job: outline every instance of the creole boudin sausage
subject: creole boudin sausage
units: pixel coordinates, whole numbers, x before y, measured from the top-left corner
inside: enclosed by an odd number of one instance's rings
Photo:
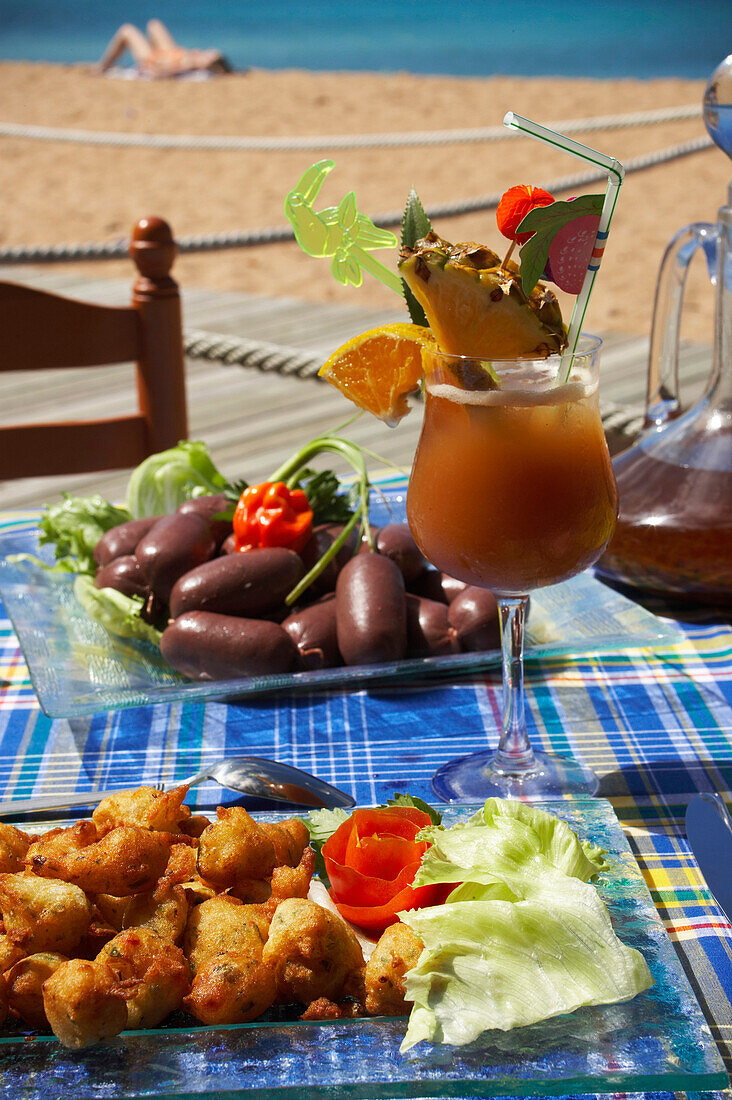
[[[342,662],[337,640],[336,615],[336,602],[334,594],[328,594],[321,599],[297,611],[284,620],[281,624],[296,644],[300,655],[300,666],[306,670],[339,666]]]
[[[174,513],[160,519],[137,544],[135,555],[139,562],[143,575],[153,592],[162,599],[167,601],[175,582],[185,573],[211,558],[216,551],[216,544],[211,534],[209,522],[195,513]]]
[[[475,586],[468,586],[453,599],[448,608],[449,621],[456,631],[462,649],[470,651],[479,651],[500,648],[500,625],[496,598],[490,590]]]
[[[293,551],[283,547],[253,548],[255,549],[216,557],[190,570],[177,580],[170,594],[170,611],[173,619],[188,611],[202,610],[224,614],[255,617],[268,613],[283,603],[285,597],[303,576],[304,568],[300,557]]]
[[[232,520],[218,520],[214,518],[216,515],[232,510],[232,501],[223,494],[215,494],[188,499],[178,506],[177,513],[196,513],[209,522],[212,535],[219,547],[232,531]]]
[[[450,625],[448,618],[448,608],[445,603],[417,596],[413,594],[407,594],[407,652],[410,657],[440,656],[460,651],[456,629]]]
[[[414,581],[427,567],[427,561],[417,545],[407,523],[390,523],[381,528],[376,539],[376,546],[379,553],[391,558],[398,565],[407,585]]]
[[[395,562],[377,553],[362,553],[351,559],[339,573],[336,588],[336,618],[338,645],[344,661],[347,665],[371,664],[401,659],[405,655],[407,638],[405,589],[403,576]]]
[[[201,611],[193,611],[180,616],[164,630],[161,640],[161,651],[165,659],[178,671],[196,680],[222,680],[292,671],[297,659],[297,648],[291,638],[278,624],[265,620],[250,619]]]
[[[110,529],[100,538],[95,547],[93,556],[97,565],[101,567],[119,557],[133,554],[138,543],[162,517],[155,516],[128,521]]]
[[[94,580],[95,586],[100,588],[107,587],[112,588],[128,596],[139,596],[146,598],[149,593],[149,588],[142,574],[138,560],[134,555],[124,555],[115,559],[97,571]]]

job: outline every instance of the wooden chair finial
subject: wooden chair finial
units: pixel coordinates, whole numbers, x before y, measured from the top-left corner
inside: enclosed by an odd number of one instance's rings
[[[133,228],[129,248],[129,253],[142,277],[151,280],[162,280],[170,273],[177,250],[170,226],[162,218],[151,216],[139,219]]]

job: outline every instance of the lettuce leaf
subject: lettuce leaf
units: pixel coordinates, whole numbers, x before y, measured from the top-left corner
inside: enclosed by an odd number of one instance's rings
[[[580,840],[566,822],[527,803],[489,798],[483,809],[468,821],[448,829],[431,827],[422,831],[420,837],[431,841],[414,884],[457,883],[444,905],[399,914],[426,944],[418,964],[407,974],[407,998],[414,1003],[402,1052],[423,1040],[461,1044],[470,1042],[487,1028],[511,1029],[574,1010],[580,1006],[628,1000],[653,983],[643,956],[616,938],[606,907],[590,880],[608,867],[601,849]]]
[[[83,498],[64,493],[62,502],[49,506],[39,523],[39,544],[54,544],[56,563],[52,568],[60,572],[71,572],[94,575],[96,568],[92,554],[96,544],[106,531],[130,519],[129,513],[125,508],[117,507],[99,495]]]
[[[74,595],[88,615],[100,623],[111,633],[119,636],[139,639],[159,646],[161,636],[161,632],[143,620],[140,616],[144,601],[141,597],[127,596],[112,588],[97,588],[90,576],[79,575],[74,582]]]
[[[600,849],[580,840],[567,823],[541,809],[522,802],[494,798],[487,801],[483,809],[466,822],[449,828],[426,828],[418,836],[432,843],[415,878],[415,885],[457,882],[488,884],[506,880],[520,871],[523,876],[540,877],[553,869],[587,882],[607,867]]]
[[[308,828],[310,835],[311,842],[322,846],[350,815],[352,811],[339,807],[332,809],[317,809],[310,811],[306,817],[302,819]]]
[[[614,933],[606,907],[592,884],[555,872],[540,881],[525,885],[525,899],[463,901],[399,914],[401,919],[421,937],[426,946],[416,967],[406,974],[406,995],[414,1003],[402,1049],[402,1053],[422,1040],[462,1045],[471,1042],[487,1028],[507,1030],[573,1011],[582,1006],[627,1001],[652,984],[651,974],[640,952],[623,944]]]
[[[177,446],[150,456],[141,463],[131,474],[127,492],[127,507],[132,518],[136,518],[171,513],[187,499],[224,492],[228,485],[226,478],[215,468],[205,443],[198,441],[181,441]]]

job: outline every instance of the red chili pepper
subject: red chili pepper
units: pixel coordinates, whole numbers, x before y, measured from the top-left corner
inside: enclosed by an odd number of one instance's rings
[[[509,189],[503,194],[496,211],[496,218],[499,230],[504,236],[518,244],[523,244],[532,236],[534,232],[517,233],[517,228],[525,216],[534,208],[548,205],[554,201],[553,196],[543,189],[527,185],[518,185]]]
[[[429,815],[413,807],[388,807],[390,808],[356,810],[324,844],[322,852],[331,887],[331,898],[343,917],[360,927],[379,932],[396,921],[398,912],[437,904],[444,896],[444,890],[438,886],[413,887],[412,883],[429,844],[413,839],[421,829],[431,824]]]
[[[236,550],[243,551],[258,547],[285,547],[298,552],[304,547],[312,534],[313,514],[304,490],[297,489],[289,490],[283,481],[262,483],[248,487],[242,494],[236,507],[233,522]]]

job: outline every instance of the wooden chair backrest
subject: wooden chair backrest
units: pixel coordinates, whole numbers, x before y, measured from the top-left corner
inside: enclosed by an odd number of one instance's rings
[[[0,282],[0,370],[34,370],[105,365],[134,361],[136,366],[138,412],[132,415],[86,420],[0,426],[0,479],[80,473],[135,466],[150,454],[171,447],[188,435],[181,314],[179,288],[170,275],[176,248],[170,228],[162,219],[150,217],[136,222],[129,250],[138,272],[129,307],[108,307],[79,301],[12,283]]]

